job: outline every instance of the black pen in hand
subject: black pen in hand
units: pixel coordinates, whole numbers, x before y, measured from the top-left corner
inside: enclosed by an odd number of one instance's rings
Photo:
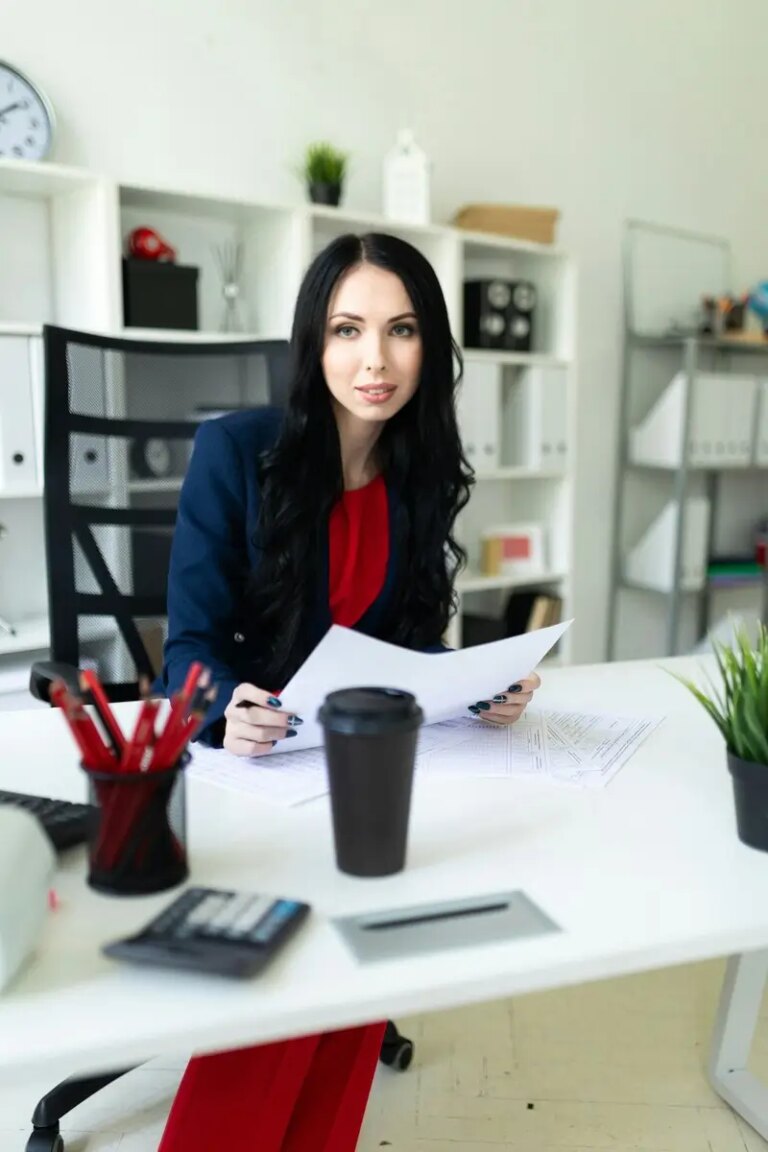
[[[254,701],[242,700],[238,702],[235,707],[245,709],[255,707],[263,707]],[[287,721],[290,726],[295,727],[303,724],[303,719],[296,715],[290,715]],[[273,707],[279,707],[282,703],[274,697],[269,697],[267,703]]]

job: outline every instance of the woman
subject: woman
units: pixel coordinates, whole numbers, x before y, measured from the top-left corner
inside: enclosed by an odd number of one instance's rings
[[[452,535],[455,518],[468,499],[472,477],[462,452],[455,414],[454,356],[460,362],[439,283],[430,263],[412,246],[387,234],[335,239],[311,264],[300,289],[293,325],[294,380],[285,417],[268,409],[226,416],[201,426],[180,498],[169,580],[169,634],[165,652],[164,681],[168,693],[178,690],[193,659],[209,666],[220,693],[201,738],[247,758],[270,754],[293,736],[302,719],[282,711],[278,694],[333,622],[409,648],[440,651],[454,602],[453,581],[465,554]],[[384,1026],[375,1026],[191,1061],[160,1150],[226,1147],[227,1123],[261,1091],[268,1108],[269,1136],[258,1125],[261,1149],[326,1148],[341,1152],[355,1147]],[[529,680],[501,689],[493,699],[469,704],[470,710],[490,723],[509,724],[520,716],[539,682],[534,673]],[[231,1129],[233,1141],[244,1129],[241,1115]]]

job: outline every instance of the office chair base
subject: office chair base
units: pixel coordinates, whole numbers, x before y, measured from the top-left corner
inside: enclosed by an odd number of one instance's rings
[[[381,1048],[379,1059],[381,1063],[403,1073],[411,1064],[414,1053],[414,1046],[412,1041],[399,1033],[395,1024],[391,1021],[387,1021],[385,1033]]]
[[[115,1080],[127,1074],[132,1068],[125,1068],[118,1070],[94,1075],[69,1077],[57,1085],[38,1101],[32,1116],[33,1131],[26,1145],[26,1152],[64,1152],[64,1141],[60,1135],[59,1120],[78,1105]]]
[[[26,1146],[26,1152],[65,1152],[64,1142],[59,1133],[59,1126],[56,1124],[45,1128],[37,1128],[30,1137]]]

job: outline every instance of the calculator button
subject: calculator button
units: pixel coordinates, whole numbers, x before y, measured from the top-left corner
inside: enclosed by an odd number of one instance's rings
[[[201,900],[196,906],[189,911],[186,918],[186,923],[190,926],[196,927],[206,925],[221,910],[222,906],[225,902],[221,897],[214,895],[208,895]]]
[[[273,901],[268,898],[256,898],[250,907],[243,912],[229,929],[230,935],[246,936],[264,919],[272,907]]]
[[[282,926],[294,916],[300,907],[298,903],[290,901],[277,901],[270,913],[261,923],[257,925],[248,937],[251,942],[258,944],[267,944],[278,933]]]
[[[229,931],[232,925],[245,911],[255,899],[251,894],[240,894],[232,897],[225,902],[223,906],[213,917],[207,926],[209,932],[225,933]]]

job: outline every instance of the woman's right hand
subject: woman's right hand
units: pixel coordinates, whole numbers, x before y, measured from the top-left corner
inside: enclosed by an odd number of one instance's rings
[[[303,723],[300,718],[281,711],[281,701],[269,693],[248,683],[241,683],[236,687],[224,713],[226,722],[223,747],[235,755],[253,757],[270,753],[279,741],[296,735],[296,725]]]

